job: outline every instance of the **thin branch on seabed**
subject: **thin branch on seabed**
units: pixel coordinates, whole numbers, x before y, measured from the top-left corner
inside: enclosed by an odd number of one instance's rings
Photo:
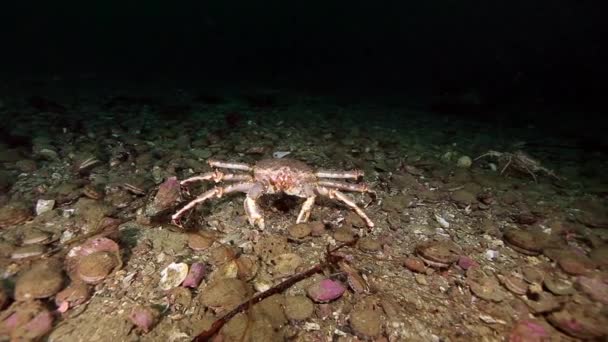
[[[357,241],[357,237],[353,241],[342,244],[332,249],[328,246],[326,251],[325,260],[305,271],[295,274],[284,281],[263,292],[257,294],[216,320],[208,330],[202,332],[193,339],[193,342],[206,342],[212,337],[231,319],[236,315],[250,308],[255,304],[273,295],[284,291],[296,283],[320,272],[327,267],[335,264],[343,258],[333,254],[340,249],[347,246],[353,246]]]

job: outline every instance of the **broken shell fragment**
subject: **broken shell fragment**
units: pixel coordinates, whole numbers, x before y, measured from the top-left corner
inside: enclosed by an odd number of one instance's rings
[[[160,288],[166,291],[179,286],[182,284],[188,275],[188,265],[184,263],[170,263],[166,268],[161,271]]]
[[[200,284],[206,273],[206,268],[205,264],[201,263],[193,263],[190,268],[189,272],[182,284],[183,287],[197,288]]]
[[[341,283],[337,281],[330,279],[324,279],[308,287],[307,292],[308,296],[314,301],[320,303],[330,302],[331,301],[341,297],[346,290],[345,286]]]

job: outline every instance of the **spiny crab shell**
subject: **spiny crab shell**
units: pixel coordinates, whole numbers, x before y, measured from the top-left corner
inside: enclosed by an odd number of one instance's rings
[[[265,194],[276,194],[280,193],[305,198],[296,223],[302,223],[308,221],[313,206],[317,196],[322,196],[338,200],[356,212],[364,221],[370,229],[374,227],[374,223],[360,207],[348,196],[340,191],[348,191],[375,194],[366,183],[350,183],[342,180],[358,180],[363,176],[363,172],[359,170],[340,171],[332,170],[316,170],[301,161],[286,158],[282,159],[263,159],[253,165],[237,162],[230,162],[215,160],[208,160],[208,164],[216,170],[204,174],[186,179],[180,182],[181,187],[190,183],[204,181],[211,181],[218,183],[225,181],[230,181],[234,183],[213,188],[203,193],[172,215],[172,222],[180,227],[179,219],[197,205],[213,198],[219,198],[226,194],[234,192],[241,192],[246,194],[244,205],[246,214],[251,225],[264,229],[264,219],[261,211],[257,203],[258,198]],[[225,173],[219,169],[225,169],[247,172]]]

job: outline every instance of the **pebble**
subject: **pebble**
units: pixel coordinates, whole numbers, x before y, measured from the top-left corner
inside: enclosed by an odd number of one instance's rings
[[[413,257],[409,257],[404,260],[404,265],[408,270],[419,273],[426,273],[426,268],[423,261],[421,259]]]

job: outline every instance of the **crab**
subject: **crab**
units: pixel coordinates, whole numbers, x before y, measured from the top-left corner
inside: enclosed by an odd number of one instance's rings
[[[500,163],[504,165],[500,172],[501,176],[509,167],[511,167],[520,172],[529,174],[533,179],[535,183],[538,183],[536,174],[539,172],[559,180],[561,179],[553,171],[542,166],[541,163],[524,152],[520,150],[514,151],[513,153],[490,150],[474,159],[475,161],[487,156],[497,158]]]
[[[180,181],[181,186],[186,186],[192,183],[202,181],[211,181],[218,183],[225,181],[235,182],[225,186],[217,186],[203,193],[173,214],[171,218],[174,225],[181,226],[179,220],[187,212],[199,204],[213,198],[220,198],[224,195],[237,192],[245,193],[244,208],[250,225],[264,230],[265,225],[264,218],[256,201],[264,194],[285,194],[305,198],[295,223],[303,223],[308,221],[309,217],[317,196],[322,196],[338,200],[356,212],[363,220],[369,229],[374,228],[374,223],[360,207],[348,196],[339,190],[371,194],[375,199],[375,193],[366,183],[353,183],[340,180],[358,180],[363,177],[363,172],[359,170],[342,171],[330,170],[316,170],[299,160],[284,158],[279,159],[263,159],[252,165],[246,163],[211,160],[206,161],[215,170]],[[218,169],[242,171],[247,173],[225,173]]]

